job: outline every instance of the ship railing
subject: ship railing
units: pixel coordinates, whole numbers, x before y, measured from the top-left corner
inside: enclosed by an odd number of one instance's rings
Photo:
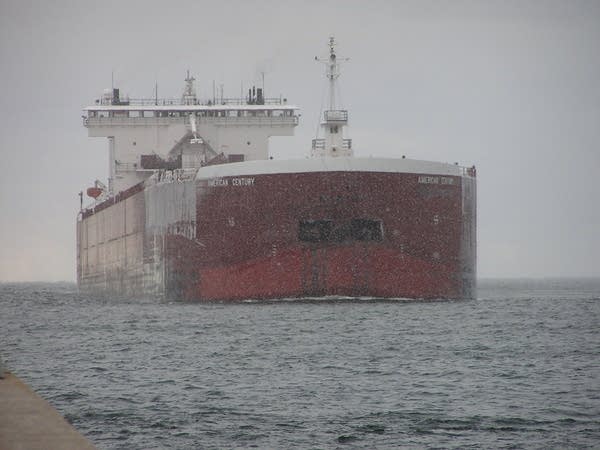
[[[188,122],[187,115],[179,115],[181,116],[163,117],[83,117],[83,125],[87,127],[96,126],[157,125],[167,125],[184,122]],[[288,125],[296,126],[299,122],[299,116],[293,116],[258,116],[236,117],[229,116],[215,117],[207,117],[203,116],[198,119],[199,123],[205,123],[219,125],[241,125],[276,126]]]
[[[336,122],[347,122],[348,120],[348,111],[346,110],[326,110],[324,113],[324,117],[325,121],[329,123]]]
[[[129,105],[136,106],[173,106],[196,105],[207,106],[230,105],[283,105],[287,104],[287,99],[280,97],[273,97],[271,98],[264,98],[260,104],[255,102],[249,102],[247,98],[217,98],[213,100],[188,99],[176,98],[124,98],[117,104],[125,106]],[[112,103],[103,102],[102,99],[97,99],[94,104],[103,105],[111,105]]]
[[[180,168],[182,169],[164,170],[155,170],[153,175],[149,177],[146,182],[146,186],[158,184],[178,182],[190,181],[195,179],[196,174],[198,170],[197,168]]]
[[[161,173],[172,172],[176,174],[174,181],[179,181],[184,179],[186,175],[196,171],[198,169],[192,168],[179,168],[175,169],[159,168],[145,168],[141,162],[121,162],[117,160],[115,163],[115,167],[117,172],[134,172]],[[140,157],[138,161],[142,158]]]
[[[321,139],[323,138],[319,139],[313,139],[312,142],[312,149],[315,150],[321,150],[325,148],[325,139]]]
[[[323,138],[312,139],[312,149],[315,150],[321,150],[325,149],[325,139]],[[348,149],[346,150],[352,149],[352,139],[343,139],[342,142],[342,149]]]
[[[201,117],[199,121],[201,123],[207,123],[219,125],[249,125],[270,126],[291,125],[296,126],[299,122],[299,116],[258,116],[236,117],[227,116],[221,117]]]
[[[476,176],[476,168],[474,164],[473,166],[469,167],[460,166],[461,171],[461,175],[464,176],[475,178]]]

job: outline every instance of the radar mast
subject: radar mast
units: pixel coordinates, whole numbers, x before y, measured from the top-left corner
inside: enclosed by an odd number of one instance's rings
[[[326,77],[329,83],[328,90],[328,109],[323,112],[323,119],[320,124],[323,131],[323,138],[319,138],[313,139],[312,146],[312,157],[318,157],[353,156],[351,143],[351,139],[344,139],[344,127],[348,125],[348,111],[343,109],[339,109],[336,103],[336,95],[337,81],[340,75],[340,63],[348,60],[348,58],[340,58],[336,55],[335,46],[337,45],[333,36],[329,38],[329,56],[325,58],[321,58],[315,57],[315,60],[326,64]]]
[[[195,78],[191,76],[188,69],[187,74],[185,81],[185,85],[184,92],[182,98],[182,103],[185,105],[193,105],[197,104],[197,98],[195,89],[194,84]]]

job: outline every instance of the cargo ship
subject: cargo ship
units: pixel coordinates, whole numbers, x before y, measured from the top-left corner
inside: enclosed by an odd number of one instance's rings
[[[152,296],[185,301],[214,301],[319,297],[438,299],[474,298],[476,285],[476,167],[404,158],[355,157],[351,139],[345,138],[349,112],[337,106],[335,93],[341,60],[336,54],[335,41],[331,38],[324,62],[329,88],[328,108],[322,112],[320,131],[305,159],[273,159],[268,146],[270,136],[292,136],[299,121],[299,109],[284,98],[267,98],[262,88],[252,87],[242,99],[223,98],[223,94],[204,101],[196,96],[193,77],[188,74],[181,99],[131,99],[112,88],[84,110],[83,123],[91,137],[104,137],[108,139],[109,183],[97,181],[87,191],[93,203],[81,207],[77,219],[77,280],[81,292],[130,297]]]

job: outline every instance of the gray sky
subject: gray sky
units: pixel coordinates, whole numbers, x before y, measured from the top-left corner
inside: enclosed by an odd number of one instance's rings
[[[340,78],[344,106],[350,109],[350,133],[357,156],[401,156],[478,166],[478,270],[481,277],[600,276],[600,1],[507,1],[253,1],[12,1],[0,0],[0,280],[75,280],[75,219],[79,204],[77,193],[98,178],[107,179],[107,141],[89,138],[81,122],[81,110],[110,85],[113,70],[116,86],[133,97],[151,97],[157,80],[160,96],[180,96],[187,68],[196,76],[199,95],[211,96],[213,80],[224,84],[225,96],[239,96],[240,84],[258,83],[264,70],[267,95],[282,95],[303,109],[296,137],[272,140],[275,157],[304,157],[317,126],[324,85],[323,68],[314,62],[314,55],[326,55],[328,35],[334,34],[339,43],[338,54],[350,57]]]

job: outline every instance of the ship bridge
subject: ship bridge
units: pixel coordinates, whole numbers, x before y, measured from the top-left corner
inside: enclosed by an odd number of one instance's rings
[[[285,98],[265,98],[261,88],[250,88],[247,98],[224,98],[202,101],[196,97],[193,85],[194,79],[187,75],[185,89],[181,98],[152,98],[132,99],[120,96],[119,89],[106,90],[101,98],[96,100],[95,104],[84,109],[83,122],[90,137],[107,137],[109,145],[109,195],[122,191],[146,179],[157,169],[196,168],[211,164],[269,159],[268,141],[270,136],[292,136],[299,120],[298,107],[288,104]]]

